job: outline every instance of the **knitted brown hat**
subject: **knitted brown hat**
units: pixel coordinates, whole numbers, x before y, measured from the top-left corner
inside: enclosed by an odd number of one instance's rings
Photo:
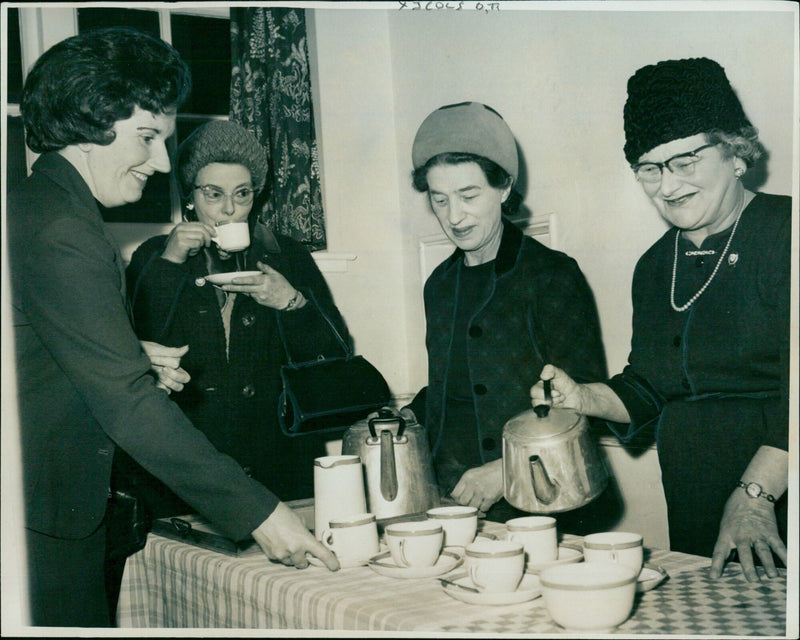
[[[456,104],[444,106],[431,113],[421,124],[415,137],[412,148],[412,159],[414,170],[424,166],[430,159],[439,154],[450,152],[472,153],[489,159],[501,167],[516,181],[518,173],[518,155],[515,140],[510,129],[502,117],[490,107],[477,102],[464,102]]]
[[[629,163],[635,164],[643,154],[664,143],[716,129],[733,132],[751,124],[745,115],[741,104],[727,78],[723,68],[716,62],[707,58],[688,59],[663,61],[641,68],[629,79],[627,87],[628,97],[624,109],[624,125],[626,140],[624,147],[625,156]]]
[[[240,164],[249,169],[255,191],[260,191],[265,183],[268,161],[265,149],[249,131],[237,123],[224,120],[213,120],[198,127],[182,142],[178,150],[176,172],[183,197],[188,199],[198,172],[207,165],[213,163],[231,163]]]

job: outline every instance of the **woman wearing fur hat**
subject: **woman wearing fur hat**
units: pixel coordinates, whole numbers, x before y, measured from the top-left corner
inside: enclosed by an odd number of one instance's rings
[[[250,215],[255,195],[263,188],[268,166],[265,151],[251,133],[232,121],[212,121],[196,129],[179,147],[176,171],[185,202],[184,221],[176,225],[169,235],[153,237],[136,249],[126,274],[136,333],[143,339],[174,347],[189,346],[180,364],[192,379],[173,386],[172,398],[216,447],[238,461],[252,477],[286,500],[313,496],[313,458],[325,454],[325,435],[290,438],[281,432],[278,422],[278,399],[282,389],[280,367],[286,360],[278,319],[294,360],[305,361],[343,353],[328,320],[346,341],[350,338],[324,278],[307,250],[291,238],[273,234],[264,223]],[[115,462],[118,481],[129,488],[132,482],[156,518],[191,512],[179,498],[123,455]],[[212,242],[217,223],[248,221],[253,241],[246,250],[228,253]],[[215,287],[207,279],[208,274],[253,269],[261,273],[237,278],[235,283]]]
[[[575,260],[526,236],[503,215],[514,213],[511,201],[520,198],[512,189],[518,173],[517,147],[510,128],[496,111],[477,102],[444,106],[430,114],[419,127],[412,149],[414,187],[424,194],[445,235],[457,246],[453,254],[433,271],[424,288],[429,369],[428,384],[408,407],[428,429],[440,491],[462,504],[475,506],[500,522],[519,514],[503,499],[502,432],[506,420],[529,407],[528,391],[546,362],[554,361],[581,381],[605,379],[605,359],[593,296]]]
[[[628,366],[606,384],[579,385],[554,366],[544,367],[542,378],[553,378],[553,404],[607,419],[612,430],[624,441],[643,428],[655,426],[667,506],[671,549],[712,557],[711,574],[718,577],[734,548],[748,580],[757,580],[753,550],[769,576],[776,576],[773,553],[786,563],[786,492],[788,480],[789,314],[791,203],[789,197],[754,193],[743,186],[741,177],[763,152],[755,131],[720,65],[710,59],[667,60],[639,69],[628,81],[628,98],[624,109],[625,155],[643,189],[671,228],[639,260],[633,277],[633,334]],[[541,383],[530,390],[534,404],[543,400]]]

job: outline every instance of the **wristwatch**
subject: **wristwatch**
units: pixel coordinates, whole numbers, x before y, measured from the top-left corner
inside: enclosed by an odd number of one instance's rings
[[[741,481],[737,481],[737,487],[744,489],[747,495],[751,498],[756,498],[760,497],[765,499],[770,502],[774,503],[776,500],[774,496],[765,492],[760,484],[753,482],[745,483]]]

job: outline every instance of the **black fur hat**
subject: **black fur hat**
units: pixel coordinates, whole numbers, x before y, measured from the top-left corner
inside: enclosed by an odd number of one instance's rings
[[[716,62],[707,58],[688,59],[663,61],[641,68],[629,79],[627,87],[628,96],[624,109],[624,126],[626,139],[624,153],[629,163],[635,164],[643,154],[664,143],[716,129],[728,132],[735,132],[746,126],[752,126],[745,115],[741,104],[727,78],[723,68]]]

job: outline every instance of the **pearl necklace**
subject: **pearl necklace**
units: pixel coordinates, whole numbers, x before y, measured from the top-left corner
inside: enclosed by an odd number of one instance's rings
[[[713,280],[719,269],[730,247],[744,209],[743,202],[740,205],[741,209],[737,217],[728,240],[711,275],[699,290],[682,306],[678,306],[675,301],[675,291],[679,240],[681,232],[679,229],[676,234],[675,241],[674,260],[673,265],[670,298],[672,308],[677,312],[682,312],[688,309],[704,292]]]

